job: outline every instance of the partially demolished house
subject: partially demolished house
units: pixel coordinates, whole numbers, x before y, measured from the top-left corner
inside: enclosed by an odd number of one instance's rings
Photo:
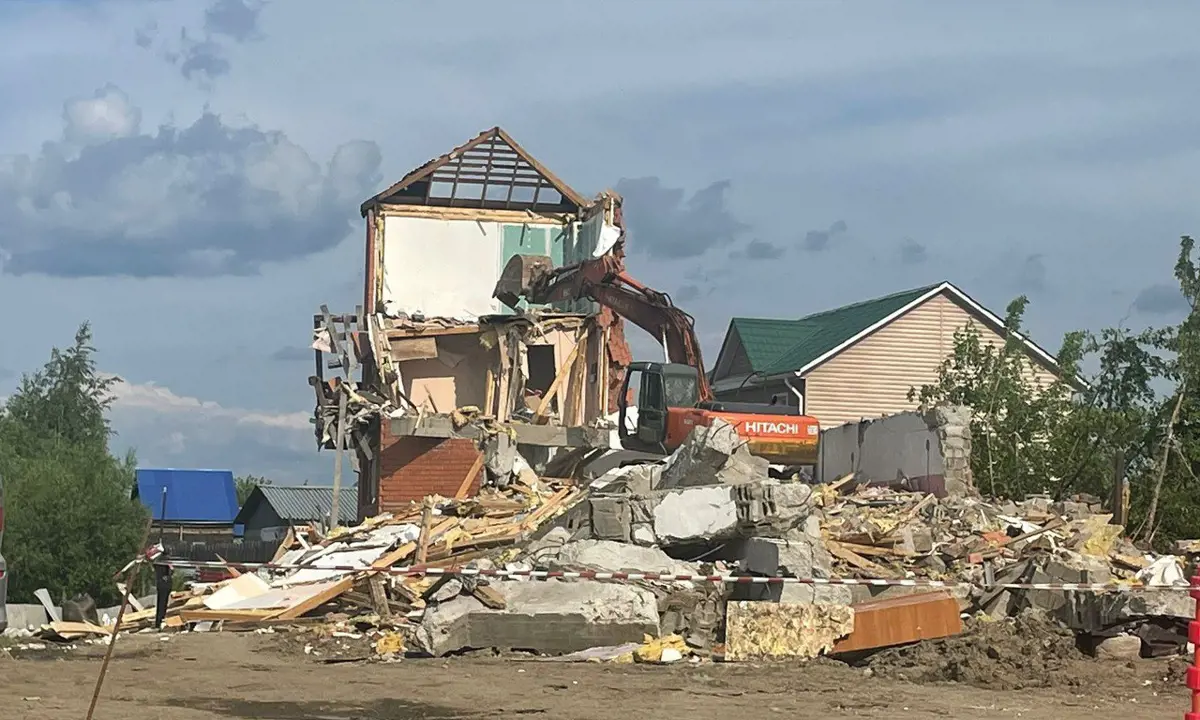
[[[358,473],[358,515],[365,518],[428,496],[464,497],[475,493],[489,470],[499,473],[507,469],[485,467],[483,444],[501,434],[520,447],[524,459],[547,458],[555,448],[608,446],[603,418],[614,409],[629,355],[620,318],[583,300],[552,307],[524,307],[516,313],[491,296],[503,267],[513,255],[549,255],[557,267],[607,252],[624,257],[620,197],[605,192],[590,202],[537,161],[498,126],[419,167],[360,206],[367,225],[364,305],[353,315],[332,315],[324,306],[314,322],[317,375],[310,381],[317,393],[316,422],[319,446],[333,449],[344,443]],[[324,377],[330,368],[341,371],[334,377]]]

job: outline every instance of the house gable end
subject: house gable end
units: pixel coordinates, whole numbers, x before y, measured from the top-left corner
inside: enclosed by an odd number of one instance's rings
[[[833,351],[869,331],[876,326],[935,291],[938,285],[907,291],[849,305],[804,317],[795,321],[797,341],[783,352],[762,371],[766,375],[779,375],[810,368]]]
[[[461,145],[413,170],[400,180],[362,204],[360,210],[365,217],[369,209],[381,204],[438,206],[500,210],[532,210],[544,212],[576,213],[589,204],[587,200],[534,158],[500,127],[493,127]]]
[[[784,368],[784,364],[794,364],[798,358],[796,353],[791,352],[771,369],[771,373],[795,372],[806,375],[838,355],[937,297],[943,297],[961,309],[969,317],[979,322],[990,331],[1002,338],[1008,335],[1002,319],[949,282],[944,282],[939,285],[890,296],[879,300],[898,299],[904,296],[913,296],[907,304],[901,305],[858,332],[827,348],[824,352],[793,368]],[[1055,357],[1026,336],[1018,334],[1016,338],[1023,344],[1028,358],[1042,368],[1058,377],[1062,374]],[[1086,381],[1078,376],[1073,383],[1079,387],[1086,387]]]

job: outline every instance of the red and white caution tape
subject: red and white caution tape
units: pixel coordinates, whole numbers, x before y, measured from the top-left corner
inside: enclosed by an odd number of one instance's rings
[[[377,569],[359,566],[322,566],[287,564],[191,561],[171,561],[170,565],[175,568],[293,571],[302,569],[348,573],[367,572],[403,576],[476,576],[517,579],[524,578],[536,580],[559,579],[712,583],[717,584],[792,584],[822,586],[920,587],[946,589],[979,587],[991,589],[1075,591],[1102,593],[1109,592],[1187,592],[1194,588],[1189,585],[1147,585],[1139,583],[998,583],[992,584],[916,579],[806,578],[775,576],[759,576],[724,574],[704,575],[630,571],[576,571],[408,566]]]

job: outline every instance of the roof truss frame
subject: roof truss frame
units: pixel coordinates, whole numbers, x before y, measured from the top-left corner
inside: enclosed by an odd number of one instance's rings
[[[415,204],[464,208],[562,211],[567,204],[579,210],[589,205],[588,201],[532,156],[499,126],[484,131],[467,142],[413,170],[400,180],[365,202],[360,209],[364,216],[370,208],[380,204]],[[522,197],[531,189],[533,198]],[[439,190],[449,186],[448,196]],[[498,191],[503,197],[497,197],[493,191]]]

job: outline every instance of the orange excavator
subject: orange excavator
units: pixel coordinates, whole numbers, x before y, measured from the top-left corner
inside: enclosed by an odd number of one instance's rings
[[[531,306],[588,298],[652,334],[664,347],[667,362],[635,362],[628,366],[619,400],[619,435],[625,449],[666,455],[680,446],[695,426],[710,426],[716,417],[726,421],[746,442],[749,450],[774,464],[792,466],[816,464],[820,434],[817,419],[800,414],[799,407],[781,404],[734,403],[715,400],[706,375],[692,317],[673,304],[669,296],[642,284],[625,273],[615,256],[606,255],[569,266],[554,267],[549,256],[514,255],[504,269],[492,295],[515,310],[523,298]],[[636,377],[638,388],[636,430],[627,425],[629,387]]]

